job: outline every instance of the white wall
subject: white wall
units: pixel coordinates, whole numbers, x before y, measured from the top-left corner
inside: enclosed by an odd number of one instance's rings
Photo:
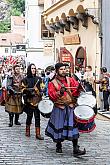
[[[17,48],[15,47],[14,47],[10,48],[12,47],[6,46],[8,47],[0,47],[0,57],[5,56],[11,56],[9,55],[16,56],[22,55],[25,56],[26,54],[26,52],[24,51],[16,51],[16,53],[12,53],[12,48]],[[5,53],[5,48],[8,48],[8,53]]]
[[[35,1],[36,0],[32,0],[32,3],[30,3],[30,0],[27,0],[28,4],[28,6],[26,8],[26,30],[25,28],[26,32],[26,37],[25,35],[26,40],[28,43],[28,47],[31,48],[43,48],[43,41],[41,39],[41,14],[43,11],[43,7],[37,5],[37,0]]]
[[[30,51],[32,52],[27,52],[27,59],[26,57],[27,63],[29,63],[27,62],[34,63],[38,69],[39,68],[45,69],[47,66],[52,65],[54,64],[53,60],[54,62],[53,56],[49,57],[51,56],[47,56],[45,57],[42,52],[37,52],[39,51],[35,52],[34,52]]]
[[[27,63],[35,63],[37,67],[42,68],[44,68],[49,64],[54,62],[54,53],[50,56],[51,55],[46,55],[45,57],[44,50],[44,42],[41,38],[41,15],[43,11],[43,6],[38,6],[38,1],[36,0],[26,0],[26,10],[25,23],[26,21],[25,28],[25,32],[26,50],[27,56],[26,61],[27,59]]]

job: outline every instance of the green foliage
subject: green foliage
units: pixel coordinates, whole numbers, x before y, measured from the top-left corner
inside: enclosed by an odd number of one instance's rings
[[[10,14],[8,15],[16,16],[20,16],[23,12],[24,10],[25,12],[25,0],[6,0],[7,2],[11,7]],[[6,21],[8,20],[4,20],[0,21],[0,33],[5,33],[10,31],[11,27],[11,25],[10,20]]]
[[[25,12],[25,0],[7,0],[7,1],[11,6],[13,11],[13,9],[16,9],[16,11],[23,13],[24,10]]]
[[[0,33],[4,33],[9,32],[9,31],[11,28],[11,23],[9,21],[5,20],[4,21],[0,21]]]
[[[21,12],[14,8],[14,9],[11,10],[10,13],[12,16],[20,16],[21,14]]]

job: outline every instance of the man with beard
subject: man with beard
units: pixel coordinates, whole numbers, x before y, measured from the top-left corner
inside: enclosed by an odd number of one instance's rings
[[[62,153],[62,143],[64,140],[68,140],[72,141],[73,145],[73,152],[74,156],[83,155],[87,152],[86,151],[85,148],[83,151],[79,149],[78,143],[79,133],[74,120],[74,110],[77,100],[78,95],[79,97],[80,91],[80,86],[78,82],[73,78],[69,77],[66,77],[66,69],[65,64],[61,63],[57,63],[55,66],[56,74],[55,78],[50,82],[49,83],[48,87],[48,91],[50,99],[54,102],[54,107],[51,114],[48,124],[46,128],[45,133],[47,136],[51,137],[56,144],[56,152],[58,153]],[[71,90],[66,88],[71,87],[72,87]]]
[[[34,64],[30,64],[27,69],[27,75],[22,81],[22,87],[24,99],[24,103],[25,103],[24,107],[24,111],[25,111],[27,115],[26,124],[26,131],[25,135],[28,137],[30,137],[30,128],[32,121],[33,115],[34,113],[35,121],[35,125],[36,139],[42,140],[44,139],[40,134],[40,112],[38,108],[38,104],[41,99],[42,95],[41,97],[41,87],[42,79],[40,77],[36,76],[36,66]]]
[[[5,109],[7,113],[8,111],[9,115],[9,127],[12,127],[13,125],[13,118],[15,114],[15,125],[20,125],[22,124],[18,121],[19,117],[19,113],[20,115],[23,111],[22,112],[23,106],[22,108],[21,93],[20,89],[21,85],[21,81],[23,78],[23,77],[20,73],[20,67],[18,64],[14,65],[13,70],[14,73],[13,74],[8,76],[7,79],[7,95]]]

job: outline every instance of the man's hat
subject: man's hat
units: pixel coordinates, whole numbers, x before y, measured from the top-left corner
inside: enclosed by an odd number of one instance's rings
[[[56,63],[55,68],[56,71],[58,71],[60,67],[62,67],[66,65],[63,63]]]
[[[105,74],[107,72],[107,68],[106,67],[102,67],[102,70]]]

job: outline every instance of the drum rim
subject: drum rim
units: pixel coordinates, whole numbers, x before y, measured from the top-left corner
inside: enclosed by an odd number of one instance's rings
[[[94,98],[94,105],[92,107],[92,105],[86,105],[91,107],[93,108],[96,104],[97,103],[96,100],[95,96],[94,96],[91,94],[85,92],[79,96],[77,100],[77,102],[79,106],[81,105],[85,105],[87,104],[81,103],[79,103],[79,99],[84,95],[88,95],[93,97],[91,98]],[[92,103],[93,104],[93,100]]]
[[[90,122],[88,121],[93,121],[95,117],[94,111],[91,106],[85,105],[86,104],[82,105],[78,105],[74,110],[74,114],[77,119],[75,120],[79,121],[79,120],[83,122],[81,123],[87,123],[87,121]],[[93,112],[93,116],[89,117],[91,118],[86,119],[82,119],[76,116],[75,111],[75,110],[77,107],[81,107],[82,106],[86,106],[90,108]]]
[[[52,101],[52,100],[45,98],[41,100],[38,104],[38,108],[40,112],[44,114],[48,114],[51,113],[54,105]],[[42,111],[41,110],[39,107],[41,103],[41,102],[49,100],[52,104],[52,106],[51,111],[49,111],[46,113]]]

